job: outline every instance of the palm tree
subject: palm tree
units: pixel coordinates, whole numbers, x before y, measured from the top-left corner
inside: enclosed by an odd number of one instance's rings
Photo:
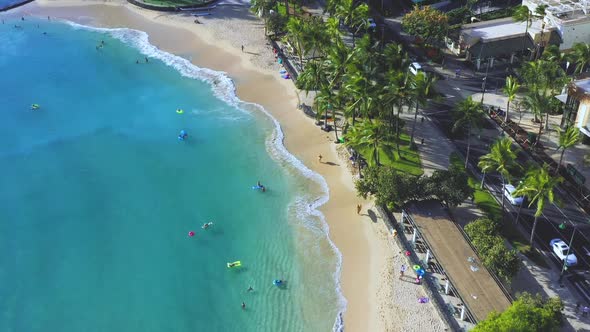
[[[389,107],[391,111],[388,116],[390,129],[395,131],[395,135],[396,149],[399,156],[400,153],[400,133],[401,125],[400,116],[404,106],[409,104],[411,91],[410,85],[412,81],[409,72],[402,72],[395,70],[390,70],[386,75],[386,82],[384,87],[382,96],[384,103]],[[395,115],[395,110],[397,110],[397,115]]]
[[[414,137],[416,124],[419,107],[426,105],[428,98],[432,96],[432,89],[434,84],[437,80],[431,75],[427,74],[423,72],[420,72],[415,76],[412,87],[412,97],[415,103],[415,109],[410,141],[410,145],[413,146],[414,144]]]
[[[270,10],[276,7],[276,1],[274,0],[252,0],[251,3],[251,10],[258,15],[264,18],[264,33],[266,37],[267,31],[267,20],[268,14]]]
[[[471,138],[471,132],[473,127],[479,126],[482,118],[482,107],[481,103],[474,102],[472,98],[468,96],[468,98],[460,102],[457,106],[455,113],[455,121],[452,129],[454,133],[461,129],[467,128],[467,151],[466,156],[465,163],[464,167],[467,168],[469,158]]]
[[[559,130],[558,150],[562,149],[558,165],[558,168],[561,168],[564,154],[567,149],[576,145],[580,140],[580,131],[576,126],[571,126],[566,128],[566,130]]]
[[[530,244],[532,248],[536,228],[538,221],[538,217],[542,214],[547,202],[552,203],[554,202],[554,189],[559,183],[563,182],[563,178],[560,176],[552,176],[549,172],[549,168],[548,164],[544,164],[542,168],[534,168],[528,171],[524,179],[516,189],[512,196],[526,196],[529,200],[529,207],[536,204],[536,211],[530,238]]]
[[[580,74],[585,71],[587,66],[590,62],[590,45],[586,43],[575,43],[572,48],[573,50],[571,54],[573,60],[576,64],[575,74]]]
[[[306,39],[306,23],[302,19],[295,17],[291,17],[288,21],[286,26],[287,30],[287,38],[293,43],[299,58],[300,65],[303,67],[303,54],[304,50],[303,47],[305,43]]]
[[[369,10],[367,4],[360,4],[354,0],[342,0],[336,5],[335,12],[336,16],[344,22],[348,26],[352,27],[357,26],[361,26],[366,25]],[[352,34],[353,40],[353,48],[355,45],[355,33]]]
[[[505,116],[504,121],[507,122],[508,120],[509,108],[510,110],[510,104],[514,99],[516,97],[516,93],[520,87],[520,86],[515,78],[511,76],[508,76],[506,80],[506,84],[504,88],[503,87],[503,91],[507,96],[508,97]]]
[[[510,171],[520,166],[515,163],[517,155],[515,151],[512,148],[512,140],[509,138],[505,138],[495,142],[492,146],[489,153],[481,157],[478,166],[482,171],[484,175],[482,179],[482,188],[485,177],[485,174],[491,172],[495,171],[500,174],[502,181],[502,188],[504,188],[506,180],[510,180]],[[504,195],[501,195],[502,203],[502,222],[504,217]]]
[[[297,82],[296,80],[297,87],[303,90],[307,93],[313,90],[320,90],[324,86],[328,86],[328,79],[326,76],[327,71],[323,62],[312,61],[308,63],[298,77]]]
[[[546,10],[548,6],[549,5],[538,5],[535,9],[535,11],[533,15],[534,18],[539,19],[542,21],[541,26],[541,31],[540,42],[536,47],[535,59],[538,59],[541,55],[541,48],[543,47],[544,43],[544,34],[545,24],[546,24],[544,19],[546,15]]]
[[[533,113],[535,121],[539,123],[539,129],[538,133],[537,138],[533,145],[536,145],[538,141],[539,143],[542,132],[543,126],[543,114],[547,113],[547,117],[549,111],[548,106],[550,103],[550,98],[547,94],[547,90],[541,91],[531,91],[526,94],[521,104],[528,109]]]
[[[359,148],[370,147],[372,151],[371,154],[370,164],[375,165],[380,165],[379,158],[379,149],[384,141],[387,139],[387,131],[383,125],[379,122],[372,122],[365,119],[356,126],[352,126],[345,135],[346,141],[344,143],[358,150]]]
[[[529,8],[527,6],[521,5],[515,9],[513,13],[514,13],[512,17],[514,21],[519,22],[526,22],[525,27],[525,34],[523,37],[523,50],[522,48],[523,53],[524,53],[526,46],[526,41],[528,34],[528,30],[532,23],[532,19],[533,15]]]

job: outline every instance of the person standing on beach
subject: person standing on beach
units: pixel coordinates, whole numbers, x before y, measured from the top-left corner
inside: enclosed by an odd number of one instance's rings
[[[322,163],[322,158],[323,158],[321,154],[320,155],[319,153],[318,158],[319,163]]]
[[[406,270],[406,266],[403,264],[402,263],[400,270],[400,275],[399,279],[401,280],[404,276],[404,274]]]
[[[357,204],[357,215],[360,215],[361,209],[362,211],[362,206],[361,204]]]
[[[241,45],[241,51],[244,52],[244,45]]]

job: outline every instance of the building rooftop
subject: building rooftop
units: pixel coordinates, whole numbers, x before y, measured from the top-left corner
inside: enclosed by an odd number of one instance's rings
[[[469,46],[476,44],[478,41],[489,42],[513,38],[520,36],[524,36],[526,29],[526,22],[516,22],[511,18],[500,19],[469,24],[463,26],[461,34],[464,42]],[[528,28],[528,33],[533,36],[541,32],[541,22],[537,20]],[[550,30],[546,28],[545,31],[547,32]]]
[[[562,24],[567,21],[583,19],[589,16],[590,4],[588,0],[525,0],[522,5],[527,5],[533,12],[535,8],[540,5],[546,5],[547,19],[553,23],[557,23]]]

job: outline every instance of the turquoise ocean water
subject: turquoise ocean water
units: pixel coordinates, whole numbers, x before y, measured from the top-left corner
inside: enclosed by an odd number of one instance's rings
[[[0,26],[0,331],[28,332],[41,331],[328,331],[340,326],[339,314],[346,304],[338,290],[339,255],[326,237],[326,225],[315,208],[326,200],[326,184],[283,149],[277,123],[256,106],[236,100],[230,78],[219,73],[194,67],[188,61],[160,51],[148,43],[145,33],[125,29],[107,30],[86,28],[63,22],[24,21],[5,15],[6,24]],[[251,188],[259,180],[269,188],[265,194]],[[227,269],[226,262],[242,260],[241,269]],[[274,278],[287,280],[283,290],[271,285]],[[182,128],[190,134],[186,142],[176,139]],[[215,224],[205,231],[200,226],[210,220]],[[34,102],[41,106],[37,111],[29,108]],[[104,47],[95,49],[104,40]]]

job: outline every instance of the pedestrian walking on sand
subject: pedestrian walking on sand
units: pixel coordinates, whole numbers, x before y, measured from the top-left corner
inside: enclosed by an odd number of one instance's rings
[[[241,51],[244,52],[244,45],[241,45]]]
[[[320,155],[319,153],[318,158],[319,163],[322,163],[322,158],[323,158],[321,154]]]
[[[357,214],[361,215],[360,214],[360,213],[362,209],[362,205],[361,204],[357,204]]]
[[[406,267],[403,263],[400,268],[400,275],[399,279],[401,280],[404,276],[404,274],[406,270]]]

